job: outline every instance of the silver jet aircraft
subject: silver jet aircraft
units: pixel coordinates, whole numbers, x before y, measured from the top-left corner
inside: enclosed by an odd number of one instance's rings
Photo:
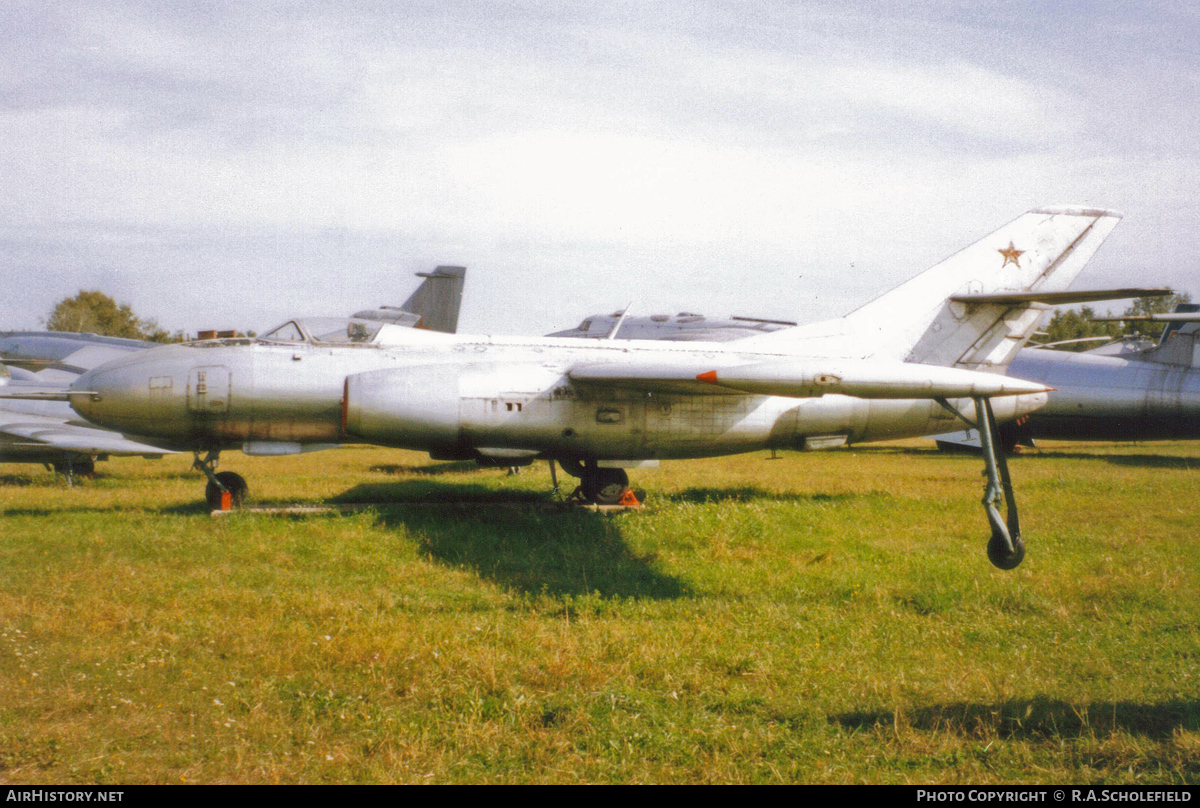
[[[1014,362],[1011,373],[1056,388],[1046,407],[1019,424],[1007,425],[1005,440],[1028,443],[1037,438],[1107,440],[1200,439],[1200,315],[1193,304],[1182,304],[1175,313],[1110,319],[1163,321],[1169,323],[1157,343],[1137,341],[1122,342],[1081,353],[1062,352],[1046,349],[1025,349]]]
[[[82,421],[61,395],[81,374],[112,359],[153,347],[158,343],[85,333],[42,331],[0,332],[0,462],[43,464],[64,476],[70,485],[76,476],[93,474],[96,462],[112,456],[160,457],[168,451],[144,442],[136,436],[98,428]],[[453,333],[457,324],[466,269],[458,266],[439,266],[431,273],[416,273],[424,280],[402,305],[358,312],[356,318]],[[269,442],[244,446],[252,454],[259,445],[265,454],[279,453],[278,445]],[[327,446],[309,444],[303,448],[310,450]]]
[[[734,342],[590,341],[551,338],[452,335],[401,328],[379,320],[294,319],[257,339],[218,340],[157,348],[103,365],[78,379],[67,396],[77,411],[99,425],[148,435],[165,446],[190,450],[207,478],[209,499],[238,499],[246,487],[238,475],[215,471],[219,451],[257,442],[297,452],[306,444],[356,441],[427,451],[435,459],[476,459],[510,465],[545,457],[580,478],[582,491],[594,502],[613,501],[629,484],[624,468],[657,459],[717,456],[774,447],[800,448],[932,434],[962,419],[993,437],[996,418],[1012,419],[1045,404],[1047,387],[1002,375],[1041,317],[1036,297],[1068,287],[1120,218],[1114,212],[1083,208],[1048,208],[1031,211],[902,285],[844,317]],[[984,452],[988,481],[984,504],[993,530],[987,553],[995,565],[1012,569],[1025,554],[1003,454]]]

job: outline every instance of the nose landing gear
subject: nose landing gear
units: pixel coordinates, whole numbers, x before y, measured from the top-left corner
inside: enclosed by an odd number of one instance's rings
[[[195,452],[193,467],[200,470],[208,479],[205,491],[206,502],[212,510],[229,510],[241,507],[248,492],[248,486],[244,478],[233,472],[216,472],[219,455],[219,451],[210,451],[201,460],[199,452]]]

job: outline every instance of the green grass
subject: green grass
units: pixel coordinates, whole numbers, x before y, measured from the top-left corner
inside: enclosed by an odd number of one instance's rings
[[[1011,461],[1028,545],[1026,563],[1009,573],[986,562],[980,460],[939,454],[913,442],[854,450],[665,463],[660,470],[633,474],[647,507],[613,515],[548,506],[545,464],[514,477],[395,451],[359,447],[286,459],[227,455],[223,467],[246,475],[257,503],[373,502],[368,511],[301,516],[241,514],[215,520],[200,504],[202,481],[185,458],[115,460],[74,490],[32,465],[0,467],[0,782],[580,782],[1199,783],[1200,777],[1200,553],[1194,500],[1200,463],[1191,444],[1057,444]]]

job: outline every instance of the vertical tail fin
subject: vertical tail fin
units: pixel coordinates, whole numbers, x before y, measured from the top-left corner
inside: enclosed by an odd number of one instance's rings
[[[1061,292],[1073,282],[1121,217],[1109,210],[1069,207],[1035,209],[1027,213],[886,294],[857,309],[844,319],[845,332],[867,357],[1003,372],[1017,351],[1033,333],[1045,307],[1034,300],[1003,299],[1004,293]],[[984,295],[999,298],[991,301],[955,302],[949,298]]]
[[[400,308],[418,315],[422,318],[417,327],[448,333],[455,333],[461,306],[466,268],[457,266],[439,266],[431,273],[418,273],[419,277],[426,278],[413,294]]]
[[[431,273],[416,273],[425,279],[411,296],[399,307],[384,306],[378,309],[358,312],[353,317],[361,319],[380,320],[395,324],[449,333],[456,332],[465,279],[466,268],[455,266],[439,266]]]

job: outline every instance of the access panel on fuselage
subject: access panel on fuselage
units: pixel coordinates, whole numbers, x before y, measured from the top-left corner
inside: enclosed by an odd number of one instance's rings
[[[187,394],[188,412],[218,417],[228,414],[231,401],[231,375],[229,369],[224,366],[215,365],[197,367],[190,369]]]

